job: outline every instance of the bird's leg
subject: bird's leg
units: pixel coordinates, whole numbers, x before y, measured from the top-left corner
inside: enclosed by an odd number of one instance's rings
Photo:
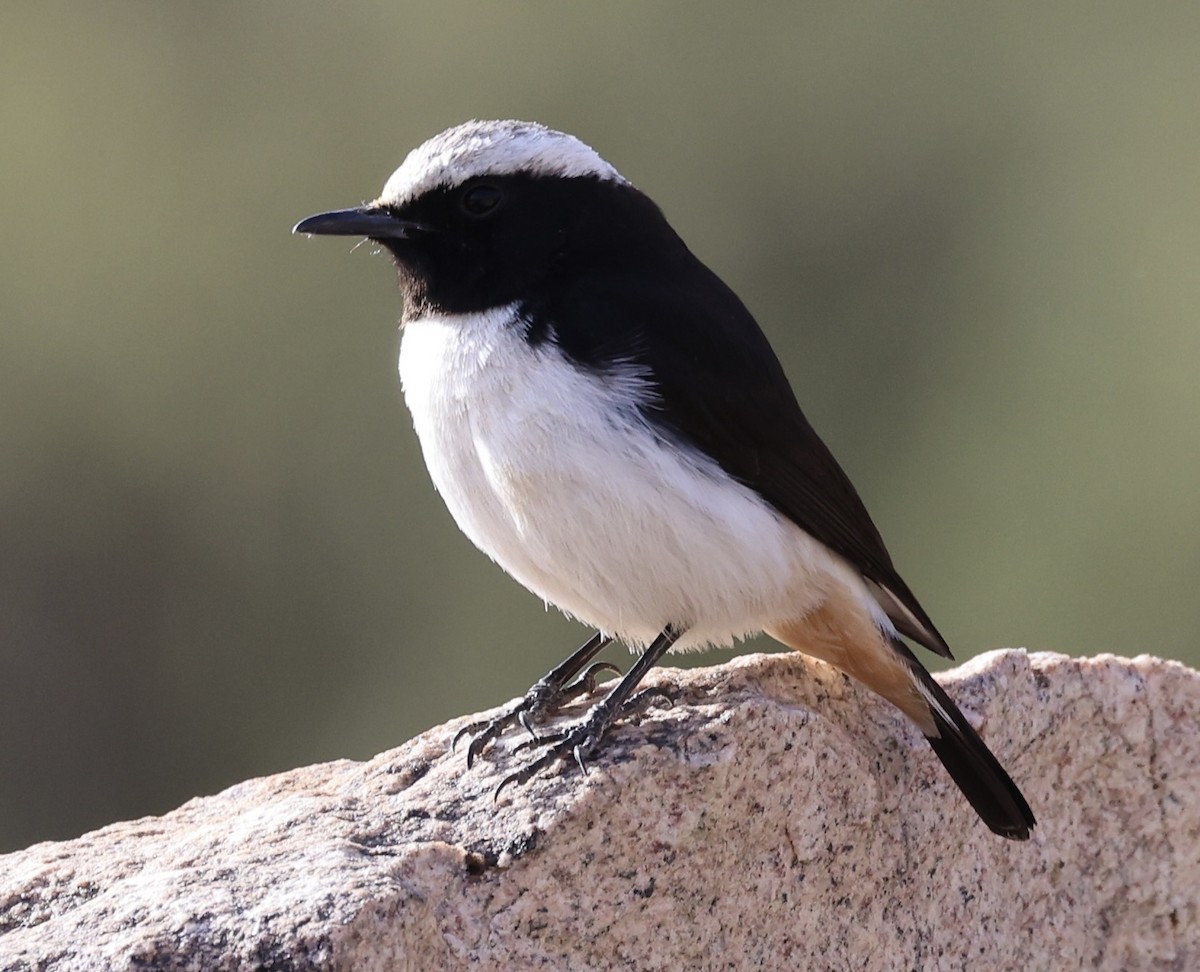
[[[467,751],[468,769],[490,743],[512,725],[519,722],[536,739],[532,725],[545,716],[555,712],[572,699],[595,690],[596,674],[607,669],[620,674],[617,668],[602,662],[592,666],[576,682],[568,684],[592,659],[610,643],[611,639],[598,632],[573,654],[537,681],[523,698],[493,719],[471,723],[457,733],[452,743],[452,751],[464,736],[475,735]]]
[[[669,707],[675,703],[672,695],[665,689],[654,687],[637,693],[625,701],[618,714],[623,721],[629,720],[631,716],[639,715],[654,704]],[[573,727],[569,726],[563,730],[545,733],[523,741],[513,746],[511,752],[516,753],[538,749],[544,746],[556,744],[566,738]]]
[[[562,688],[554,700],[553,707],[545,707],[536,719],[528,709],[521,710],[518,720],[528,733],[535,744],[540,738],[531,724],[542,720],[539,716],[559,711],[574,699],[590,695],[597,690],[599,673],[609,672],[618,676],[622,675],[621,670],[614,664],[602,661],[593,663],[574,681]]]
[[[670,648],[684,632],[668,625],[604,699],[592,707],[580,721],[561,735],[547,751],[517,772],[505,778],[497,788],[494,795],[496,799],[508,784],[523,784],[542,771],[558,762],[573,759],[583,772],[587,772],[584,760],[595,748],[607,730],[626,705],[637,686],[645,675]]]

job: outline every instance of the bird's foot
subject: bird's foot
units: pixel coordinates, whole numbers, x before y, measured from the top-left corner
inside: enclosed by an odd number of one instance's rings
[[[535,745],[544,741],[535,730],[535,726],[558,712],[577,699],[594,693],[598,686],[598,676],[605,671],[621,674],[616,666],[606,662],[597,662],[586,669],[573,683],[562,684],[554,678],[554,671],[538,680],[522,698],[493,719],[474,722],[459,731],[452,742],[451,749],[455,749],[465,736],[474,736],[467,752],[468,769],[490,744],[512,726],[518,724],[525,728]]]
[[[498,800],[503,790],[511,784],[522,785],[543,771],[560,762],[574,761],[584,775],[588,772],[585,758],[594,751],[607,731],[618,718],[641,712],[655,699],[670,701],[670,697],[661,689],[649,689],[624,702],[614,704],[611,696],[591,708],[581,721],[563,731],[526,741],[516,747],[517,751],[544,745],[548,747],[541,755],[502,781],[493,793],[493,799]]]
[[[591,753],[614,720],[615,712],[602,702],[592,707],[581,721],[564,732],[556,735],[555,739],[541,755],[524,766],[516,772],[505,777],[493,793],[493,799],[498,800],[503,790],[511,784],[522,785],[541,772],[562,761],[573,759],[583,773],[587,773],[585,758]]]

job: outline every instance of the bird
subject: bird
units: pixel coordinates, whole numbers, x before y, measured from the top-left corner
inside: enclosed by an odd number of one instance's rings
[[[1036,821],[1026,798],[953,701],[922,665],[904,639],[950,659],[950,648],[897,570],[857,491],[803,413],[785,371],[759,325],[736,294],[688,248],[656,204],[584,141],[536,122],[474,119],[442,132],[410,151],[371,203],[307,217],[292,229],[297,234],[364,237],[392,256],[403,301],[399,363],[401,386],[430,477],[457,525],[476,547],[542,600],[596,630],[589,640],[495,719],[471,724],[467,765],[517,722],[531,732],[578,696],[593,693],[608,663],[592,661],[614,639],[635,651],[636,661],[579,720],[542,740],[548,748],[499,787],[589,758],[613,723],[638,705],[640,680],[667,652],[728,645],[762,631],[787,647],[830,664],[895,706],[918,728],[983,823],[1002,838],[1027,840]]]

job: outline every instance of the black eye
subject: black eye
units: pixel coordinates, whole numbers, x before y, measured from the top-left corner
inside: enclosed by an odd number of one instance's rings
[[[464,214],[476,218],[482,217],[494,211],[503,199],[503,191],[496,186],[487,184],[479,184],[468,189],[462,196],[460,200],[460,207]]]

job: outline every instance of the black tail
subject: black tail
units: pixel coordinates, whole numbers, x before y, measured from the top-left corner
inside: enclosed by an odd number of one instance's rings
[[[1027,840],[1036,821],[1028,804],[1018,788],[951,699],[899,639],[894,639],[895,648],[905,657],[924,692],[938,704],[929,706],[939,735],[925,737],[955,783],[983,821],[992,831],[1003,837],[1016,840]]]

